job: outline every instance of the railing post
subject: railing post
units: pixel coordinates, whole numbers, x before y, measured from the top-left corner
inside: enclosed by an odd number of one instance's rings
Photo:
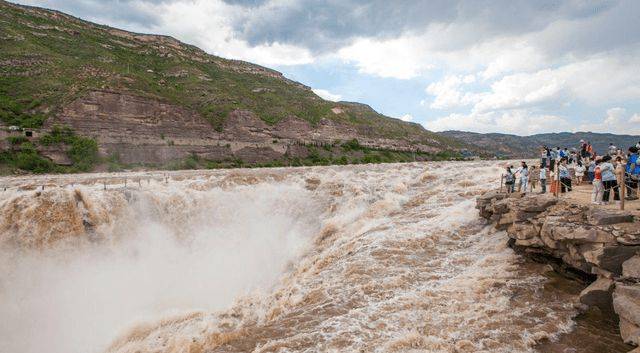
[[[624,178],[624,176],[622,182],[622,186],[620,189],[620,209],[623,210],[625,209],[625,200],[626,188],[626,184]]]
[[[500,187],[499,191],[502,192],[503,187],[504,175],[505,174],[501,174]]]

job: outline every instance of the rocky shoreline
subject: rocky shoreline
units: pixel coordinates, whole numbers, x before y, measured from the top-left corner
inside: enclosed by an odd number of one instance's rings
[[[550,264],[557,271],[564,275],[590,284],[582,292],[576,305],[581,311],[596,308],[606,315],[610,315],[619,321],[620,334],[624,342],[636,346],[640,345],[640,219],[630,212],[605,209],[576,203],[563,199],[559,199],[550,194],[521,196],[520,194],[507,194],[496,191],[490,191],[478,197],[476,206],[481,216],[495,225],[496,229],[506,231],[509,238],[509,245],[517,251],[537,261],[543,261]],[[635,348],[632,352],[639,353],[640,348]]]

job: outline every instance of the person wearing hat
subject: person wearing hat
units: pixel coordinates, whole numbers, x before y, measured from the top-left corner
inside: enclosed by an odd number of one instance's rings
[[[627,187],[627,199],[632,200],[638,199],[637,191],[638,185],[638,181],[640,178],[640,171],[639,150],[636,146],[629,147],[629,156],[627,160],[625,171],[625,183]]]

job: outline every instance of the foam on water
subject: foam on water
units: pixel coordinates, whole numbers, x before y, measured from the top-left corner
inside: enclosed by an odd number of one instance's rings
[[[82,352],[310,352],[321,351],[528,352],[537,341],[571,330],[573,310],[565,301],[544,300],[539,294],[546,278],[521,271],[520,260],[506,245],[505,233],[491,231],[478,219],[473,197],[493,186],[501,168],[493,162],[453,163],[444,163],[203,172],[174,174],[171,183],[156,182],[102,191],[102,185],[53,188],[37,196],[35,191],[12,191],[2,194],[0,294],[0,341],[0,351],[69,353]]]

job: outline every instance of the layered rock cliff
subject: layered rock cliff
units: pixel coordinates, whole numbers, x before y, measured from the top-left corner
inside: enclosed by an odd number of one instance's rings
[[[580,295],[581,308],[596,307],[603,312],[618,316],[620,333],[625,342],[636,345],[640,345],[640,220],[629,212],[611,210],[577,204],[548,195],[529,195],[522,197],[518,194],[507,194],[491,191],[477,198],[477,207],[482,217],[494,223],[497,229],[506,231],[512,246],[516,249],[539,260],[543,260],[552,264],[560,272],[573,277],[579,277],[591,283]]]

